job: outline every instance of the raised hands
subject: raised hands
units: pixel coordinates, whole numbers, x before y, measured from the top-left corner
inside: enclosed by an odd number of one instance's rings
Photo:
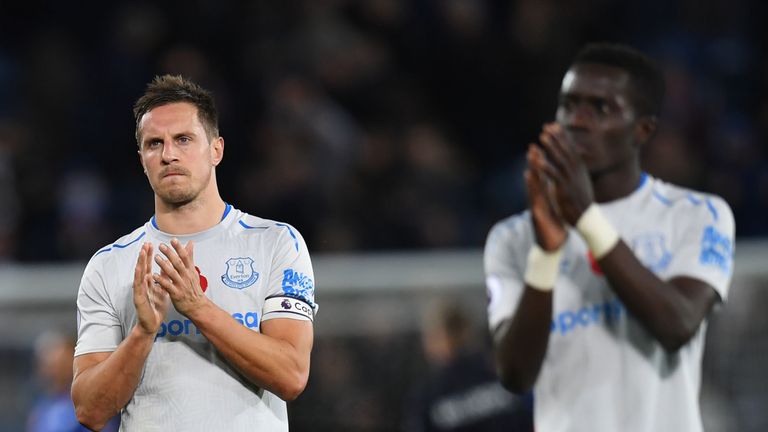
[[[587,167],[574,146],[567,143],[563,128],[558,123],[549,123],[544,125],[543,130],[540,135],[540,141],[546,155],[540,165],[540,171],[554,183],[554,198],[562,219],[571,225],[575,225],[583,213],[594,201],[594,192]]]
[[[138,327],[147,334],[156,334],[162,322],[166,315],[170,302],[168,293],[159,286],[154,283],[152,272],[152,261],[153,245],[150,243],[144,243],[141,248],[135,269],[133,285],[133,300],[137,313]]]
[[[180,241],[172,238],[170,247],[164,243],[158,247],[165,257],[159,255],[155,256],[155,260],[161,269],[161,273],[152,275],[153,279],[169,296],[174,306],[178,312],[188,317],[201,307],[207,305],[209,301],[200,285],[200,277],[195,267],[192,241],[188,242],[186,246],[182,246]]]
[[[524,173],[527,188],[529,204],[537,242],[540,247],[546,251],[553,251],[559,249],[566,240],[567,233],[558,210],[554,201],[552,186],[545,173],[545,167],[548,163],[541,149],[534,144],[530,144],[527,155],[528,167]]]

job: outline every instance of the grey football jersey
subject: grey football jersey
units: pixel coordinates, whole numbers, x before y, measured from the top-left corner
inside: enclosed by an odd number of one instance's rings
[[[546,356],[534,389],[536,430],[543,432],[588,431],[666,432],[702,430],[698,400],[706,323],[702,325],[693,339],[675,354],[668,354],[627,310],[608,284],[579,234],[571,230],[565,245],[558,278],[553,291],[553,313]],[[641,185],[628,197],[599,205],[602,211],[643,264],[665,281],[680,275],[695,278],[712,285],[722,300],[726,299],[733,268],[734,222],[730,208],[722,199],[681,188],[644,175]],[[488,309],[490,329],[494,332],[503,321],[512,317],[523,291],[527,254],[534,241],[530,214],[526,212],[499,222],[491,231],[485,247],[484,262],[490,300]]]
[[[171,238],[176,237],[184,244],[191,240],[195,243],[194,258],[205,293],[214,303],[231,314],[234,320],[256,332],[264,320],[283,318],[311,320],[317,308],[314,298],[314,275],[306,245],[298,231],[289,225],[248,215],[228,205],[221,222],[208,230],[192,235],[172,236],[160,231],[152,219],[135,231],[96,253],[86,267],[78,293],[78,339],[75,355],[114,351],[136,323],[136,313],[132,298],[133,273],[141,246],[145,242],[152,242],[156,254],[160,243],[170,244]],[[166,431],[170,430],[201,431],[221,430],[234,431],[288,431],[286,403],[273,394],[254,385],[234,370],[188,319],[171,306],[144,366],[142,377],[132,398],[121,414],[121,431]]]

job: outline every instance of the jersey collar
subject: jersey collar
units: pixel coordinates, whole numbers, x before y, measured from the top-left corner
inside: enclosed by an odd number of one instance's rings
[[[228,217],[231,215],[233,207],[229,204],[225,202],[225,207],[219,223],[209,229],[196,233],[181,235],[174,235],[161,231],[157,225],[155,216],[154,214],[147,224],[147,229],[160,239],[165,241],[169,241],[173,238],[189,241],[190,240],[198,241],[203,240],[218,233],[226,228],[231,222],[232,217]]]

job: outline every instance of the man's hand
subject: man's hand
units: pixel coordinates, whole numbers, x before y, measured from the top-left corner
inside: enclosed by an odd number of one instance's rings
[[[550,184],[544,173],[545,168],[548,163],[542,151],[538,146],[531,144],[527,154],[528,167],[525,173],[529,204],[537,242],[541,248],[547,251],[554,251],[560,248],[566,240],[567,234],[562,220],[554,203]]]
[[[137,313],[138,325],[139,329],[148,334],[156,335],[161,323],[165,317],[170,303],[168,294],[156,284],[154,282],[152,276],[152,262],[151,258],[153,250],[152,243],[144,243],[141,248],[135,269],[133,285],[133,300]]]
[[[172,238],[171,243],[172,248],[164,244],[159,245],[160,251],[165,255],[165,259],[159,255],[155,256],[155,260],[161,268],[161,273],[152,275],[154,279],[169,296],[177,311],[188,317],[209,303],[209,299],[205,296],[200,284],[199,274],[195,268],[193,253],[193,245],[191,241],[187,243],[186,247],[182,246],[179,240]]]
[[[540,135],[540,140],[546,152],[546,159],[549,163],[543,165],[542,168],[547,176],[555,182],[555,198],[563,219],[571,225],[575,226],[580,217],[594,201],[593,189],[588,170],[581,157],[573,146],[567,143],[562,127],[556,123],[549,123],[544,125],[543,131]]]

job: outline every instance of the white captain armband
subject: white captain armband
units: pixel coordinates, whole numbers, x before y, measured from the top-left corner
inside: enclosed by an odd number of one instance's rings
[[[292,297],[284,296],[278,296],[266,299],[264,304],[263,313],[263,319],[284,318],[309,321],[313,321],[314,315],[314,311],[310,304],[303,300]]]

